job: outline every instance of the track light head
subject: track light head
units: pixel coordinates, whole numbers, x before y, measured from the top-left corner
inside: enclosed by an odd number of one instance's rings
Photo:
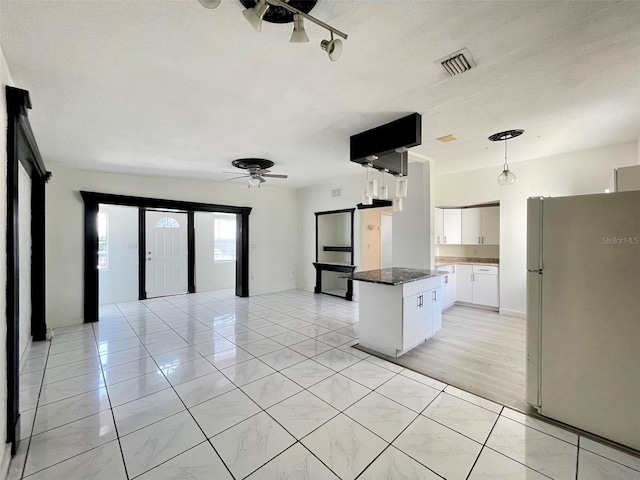
[[[267,12],[270,6],[265,0],[258,0],[256,4],[253,8],[249,8],[243,11],[243,15],[248,22],[257,32],[261,31],[262,20],[264,16]]]
[[[331,61],[335,61],[339,59],[341,55],[343,47],[341,39],[333,39],[333,33],[331,40],[321,40],[321,48],[326,51]]]
[[[210,9],[214,9],[218,7],[221,1],[222,0],[198,0],[200,4],[206,8]]]
[[[303,19],[302,15],[298,14],[294,14],[294,29],[290,41],[292,43],[305,43],[309,42],[309,39],[304,28]]]

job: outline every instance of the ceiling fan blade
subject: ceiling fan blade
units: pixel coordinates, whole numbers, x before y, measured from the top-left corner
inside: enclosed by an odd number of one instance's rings
[[[238,171],[232,172],[227,171],[223,171],[222,173],[227,174],[232,174],[236,175],[240,173]]]
[[[260,183],[263,183],[267,181],[262,177],[264,176],[261,175],[255,175],[257,176],[254,178],[258,178],[260,181]]]
[[[263,174],[264,177],[277,178],[288,178],[288,175],[272,174]]]
[[[241,176],[235,177],[227,179],[224,181],[229,181],[237,179],[246,178],[250,176],[248,175],[243,175]]]
[[[258,172],[259,174],[270,173],[270,170],[266,169],[262,169]]]

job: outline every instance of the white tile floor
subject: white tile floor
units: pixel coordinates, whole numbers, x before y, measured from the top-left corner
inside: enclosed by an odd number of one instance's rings
[[[55,339],[30,346],[21,376],[22,444],[10,467],[10,478],[49,479],[252,479],[503,479],[640,479],[639,459],[353,349],[357,334],[358,304],[296,290],[241,299],[226,291],[170,297],[101,307],[99,323],[57,329]]]

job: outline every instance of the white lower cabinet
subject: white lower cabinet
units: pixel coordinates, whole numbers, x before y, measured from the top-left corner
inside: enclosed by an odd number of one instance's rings
[[[360,295],[359,324],[360,342],[361,346],[396,358],[431,337],[442,328],[443,276],[436,276],[398,285],[390,285],[361,282],[359,288]]]
[[[497,308],[499,307],[499,267],[495,266],[469,265],[457,265],[457,301]]]
[[[445,309],[454,304],[457,300],[457,294],[458,296],[457,287],[457,265],[447,265],[447,266],[438,267],[438,271],[447,272],[444,276],[444,289],[442,301],[443,309]]]
[[[405,351],[415,346],[434,335],[442,326],[442,291],[441,286],[433,289],[425,291],[409,296],[403,298],[403,334],[401,351]]]

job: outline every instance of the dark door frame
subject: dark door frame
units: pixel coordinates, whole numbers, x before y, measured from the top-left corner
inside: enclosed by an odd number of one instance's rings
[[[242,297],[249,297],[249,215],[252,208],[184,201],[80,191],[85,206],[84,211],[84,323],[98,322],[98,297],[99,285],[98,258],[98,235],[96,221],[99,204],[104,204],[139,207],[139,221],[144,223],[144,209],[165,209],[186,211],[188,215],[189,268],[188,279],[188,293],[195,293],[195,248],[191,248],[195,242],[193,218],[195,212],[211,212],[236,214],[237,221],[236,248],[240,253],[236,261],[236,295]],[[139,260],[139,296],[143,298],[144,278],[143,262]],[[139,249],[144,252],[144,232],[139,231]]]
[[[31,262],[31,333],[34,341],[46,340],[45,299],[45,185],[51,176],[45,167],[28,120],[27,110],[32,108],[28,91],[8,86],[6,90],[7,118],[7,214],[6,253],[7,265],[6,308],[7,330],[6,343],[7,365],[7,435],[6,442],[12,444],[11,449],[12,455],[16,453],[17,445],[20,440],[19,385],[20,352],[19,347],[19,277],[19,213],[18,209],[19,163],[23,165],[32,182],[31,208],[31,239],[32,243]]]

